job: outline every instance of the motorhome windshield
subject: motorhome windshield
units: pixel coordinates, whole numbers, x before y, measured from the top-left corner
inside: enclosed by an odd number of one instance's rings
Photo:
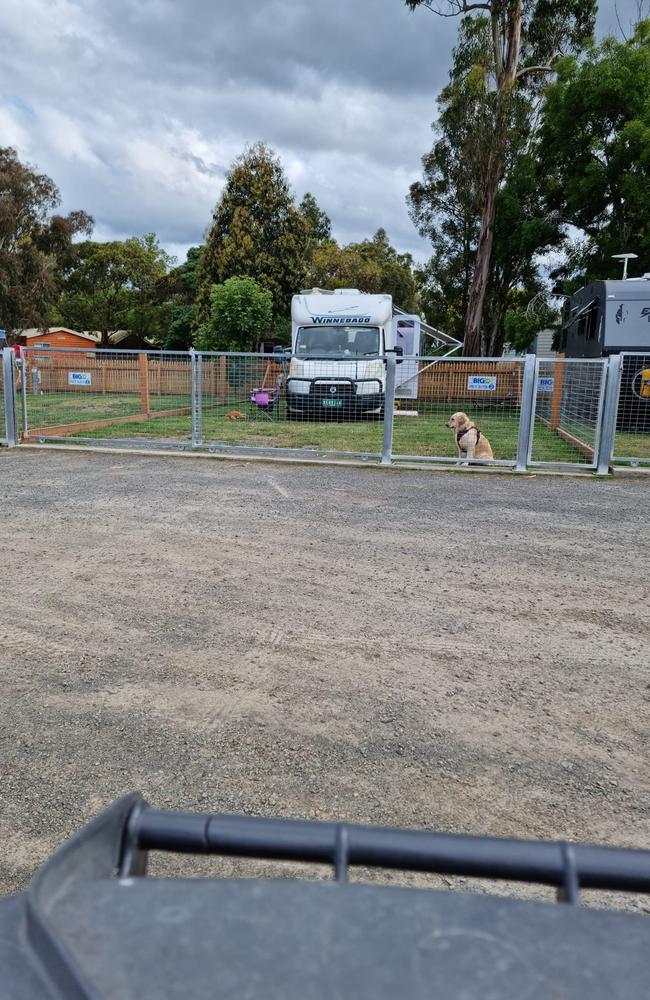
[[[312,326],[299,328],[296,344],[296,355],[310,357],[342,356],[347,357],[377,356],[380,351],[380,342],[379,329],[375,327],[343,326]]]

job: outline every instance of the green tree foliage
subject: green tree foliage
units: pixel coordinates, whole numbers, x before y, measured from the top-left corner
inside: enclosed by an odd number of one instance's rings
[[[144,336],[159,341],[164,333],[165,322],[161,316],[159,284],[166,274],[172,260],[160,246],[154,234],[149,234],[141,238],[133,237],[126,240],[102,243],[87,241],[76,244],[65,267],[61,269],[60,280],[62,291],[56,310],[60,321],[73,328],[100,331],[102,346],[108,344],[108,332],[122,328],[127,328]]]
[[[423,179],[412,185],[409,196],[410,215],[421,234],[431,241],[434,256],[417,274],[423,308],[430,323],[456,336],[463,337],[470,300],[475,261],[480,238],[482,203],[487,162],[491,154],[493,111],[485,92],[481,60],[486,61],[491,47],[490,27],[486,19],[467,19],[461,26],[449,83],[438,99],[439,117],[435,124],[436,140],[431,151],[423,159]],[[540,277],[535,266],[536,256],[560,240],[558,226],[543,207],[535,163],[528,150],[534,128],[535,103],[530,95],[520,90],[509,103],[510,133],[503,179],[496,194],[490,261],[477,354],[500,354],[504,339],[504,318],[512,288],[525,285],[531,298],[540,287]]]
[[[269,329],[273,314],[273,302],[271,293],[249,277],[231,277],[223,283],[212,287],[210,295],[210,315],[206,322],[199,327],[196,338],[196,345],[199,350],[246,351],[254,351],[258,343]]]
[[[558,246],[562,238],[557,218],[545,211],[535,158],[529,152],[521,152],[512,164],[504,184],[498,193],[496,203],[494,243],[481,343],[484,353],[489,356],[499,355],[508,336],[506,325],[507,315],[516,293],[522,294],[526,302],[534,298],[539,301],[544,285],[544,272],[546,265],[541,263],[541,255]],[[548,317],[540,311],[541,322],[549,325]]]
[[[319,206],[314,196],[309,192],[307,192],[300,203],[299,210],[307,221],[313,241],[317,244],[320,244],[331,239],[331,221],[329,217]]]
[[[160,295],[167,308],[168,328],[162,342],[164,348],[168,350],[186,350],[193,345],[195,330],[195,301],[198,285],[198,270],[203,246],[189,248],[185,262],[171,270],[160,283]]]
[[[395,303],[407,311],[417,311],[418,305],[417,291],[411,255],[398,253],[389,243],[385,230],[379,229],[371,239],[341,247],[334,240],[324,243],[315,249],[309,284],[325,289],[333,289],[338,287],[357,288],[362,292],[391,294]]]
[[[53,306],[58,296],[56,277],[57,268],[68,259],[74,235],[91,233],[93,221],[85,212],[76,211],[64,216],[52,213],[60,201],[59,193],[53,181],[45,175],[37,173],[31,166],[21,163],[14,148],[0,148],[0,325],[9,331],[34,326],[47,326]]]
[[[310,226],[306,218],[296,206],[281,164],[272,151],[261,142],[245,151],[235,162],[228,174],[224,190],[214,212],[213,221],[199,268],[199,284],[196,321],[200,324],[206,321],[210,312],[211,289],[214,284],[221,284],[231,277],[250,276],[271,293],[276,314],[282,314],[288,311],[292,295],[302,287],[309,260],[311,241]]]
[[[527,106],[530,110],[529,121],[533,119],[535,102],[561,54],[580,48],[592,33],[596,10],[596,0],[485,0],[404,0],[411,9],[422,6],[439,15],[461,17],[459,45],[455,52],[450,86],[464,90],[469,119],[477,125],[476,141],[468,146],[466,129],[460,127],[458,141],[471,184],[480,181],[474,192],[479,199],[478,230],[464,324],[464,349],[466,354],[476,354],[491,338],[484,330],[486,304],[493,277],[492,265],[498,197],[513,159],[522,142],[521,117]],[[452,131],[450,138],[454,146],[457,140]]]
[[[611,254],[626,252],[638,253],[640,259],[633,264],[639,274],[650,270],[650,21],[642,21],[628,41],[606,40],[600,47],[589,50],[582,59],[568,58],[559,64],[557,81],[549,87],[544,108],[538,151],[548,207],[564,224],[580,231],[582,238],[567,240],[569,259],[556,275],[568,279],[567,290],[588,281],[617,274]]]
[[[516,352],[523,352],[527,350],[541,330],[548,329],[558,330],[560,317],[558,311],[543,298],[534,297],[529,303],[524,301],[525,293],[516,291],[511,294],[505,319],[505,333],[506,341]]]

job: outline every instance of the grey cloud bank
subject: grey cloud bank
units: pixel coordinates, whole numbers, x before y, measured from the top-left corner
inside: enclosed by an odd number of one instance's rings
[[[400,0],[337,0],[320,6],[296,0],[240,0],[239,4],[205,0],[5,0],[0,9],[0,144],[9,144],[57,181],[66,209],[84,208],[96,218],[95,238],[106,239],[155,231],[169,250],[183,256],[187,246],[200,241],[221,188],[225,169],[246,144],[262,138],[279,153],[298,197],[310,189],[332,218],[335,237],[344,242],[367,237],[382,224],[397,247],[424,259],[428,250],[409,220],[404,199],[410,183],[419,175],[419,159],[430,145],[436,95],[446,81],[457,24],[423,11],[410,14]],[[600,33],[617,30],[614,3],[604,2],[599,15]],[[624,0],[617,5],[624,24],[629,23],[636,2]]]

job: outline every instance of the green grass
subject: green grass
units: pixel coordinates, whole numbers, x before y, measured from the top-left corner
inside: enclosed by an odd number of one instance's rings
[[[249,402],[235,402],[225,406],[205,407],[203,417],[203,441],[216,444],[377,453],[381,451],[383,423],[369,421],[287,422],[283,403],[280,408],[280,421],[271,421]],[[28,396],[28,427],[36,428],[140,414],[139,394],[102,394],[72,392]],[[419,417],[395,416],[393,450],[395,454],[440,457],[456,457],[454,436],[445,425],[450,413],[464,404],[447,403],[443,406],[419,405]],[[82,430],[71,436],[101,439],[128,438],[191,440],[191,416],[187,413],[105,426],[91,430]],[[515,460],[519,423],[516,412],[486,411],[469,412],[471,418],[489,438],[496,459]],[[533,460],[545,462],[585,462],[584,456],[538,422],[535,431]],[[650,434],[617,433],[615,454],[650,458]],[[150,400],[151,410],[162,411],[190,407],[187,395],[151,396]],[[228,420],[223,417],[232,409],[245,413],[247,420]],[[587,441],[593,431],[585,427],[584,437]],[[412,405],[405,401],[403,408]]]
[[[139,393],[108,393],[104,395],[98,393],[71,390],[70,392],[50,393],[27,396],[28,427],[42,427],[69,424],[97,419],[135,415],[141,413],[141,403]],[[150,394],[150,410],[155,411],[162,411],[184,407],[190,407],[190,397],[186,395],[159,395]]]
[[[216,444],[376,453],[381,451],[383,428],[382,422],[363,421],[287,422],[283,403],[280,408],[280,421],[271,421],[250,403],[241,401],[203,409],[203,441]],[[105,394],[70,391],[27,396],[28,427],[38,428],[140,414],[140,397],[138,393]],[[419,404],[419,417],[396,416],[392,452],[402,455],[456,457],[454,436],[444,425],[450,414],[467,403],[437,405]],[[187,414],[127,422],[79,432],[70,436],[100,439],[129,438],[191,440],[191,416]],[[488,435],[496,459],[513,460],[516,454],[518,431],[518,414],[504,410],[469,413],[470,417]],[[584,456],[538,422],[535,431],[533,460],[545,462],[585,462]],[[613,454],[650,460],[650,434],[618,432]],[[188,395],[151,395],[150,399],[151,410],[159,412],[189,407]],[[232,409],[245,413],[247,420],[225,420],[224,415]],[[593,428],[584,428],[584,434],[570,428],[587,442],[593,436]],[[412,405],[404,401],[403,408]]]
[[[643,459],[650,461],[650,433],[642,433],[620,432],[616,433],[614,448],[614,456],[629,457]]]

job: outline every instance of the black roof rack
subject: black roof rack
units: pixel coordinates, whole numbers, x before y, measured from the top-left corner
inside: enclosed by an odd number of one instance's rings
[[[346,881],[349,866],[375,867],[542,884],[557,888],[560,900],[577,904],[580,888],[650,893],[650,851],[555,842],[528,841],[322,822],[229,815],[209,815],[155,810],[145,805],[135,805],[126,825],[119,868],[121,876],[145,875],[147,853],[152,850],[333,864],[337,881]]]

